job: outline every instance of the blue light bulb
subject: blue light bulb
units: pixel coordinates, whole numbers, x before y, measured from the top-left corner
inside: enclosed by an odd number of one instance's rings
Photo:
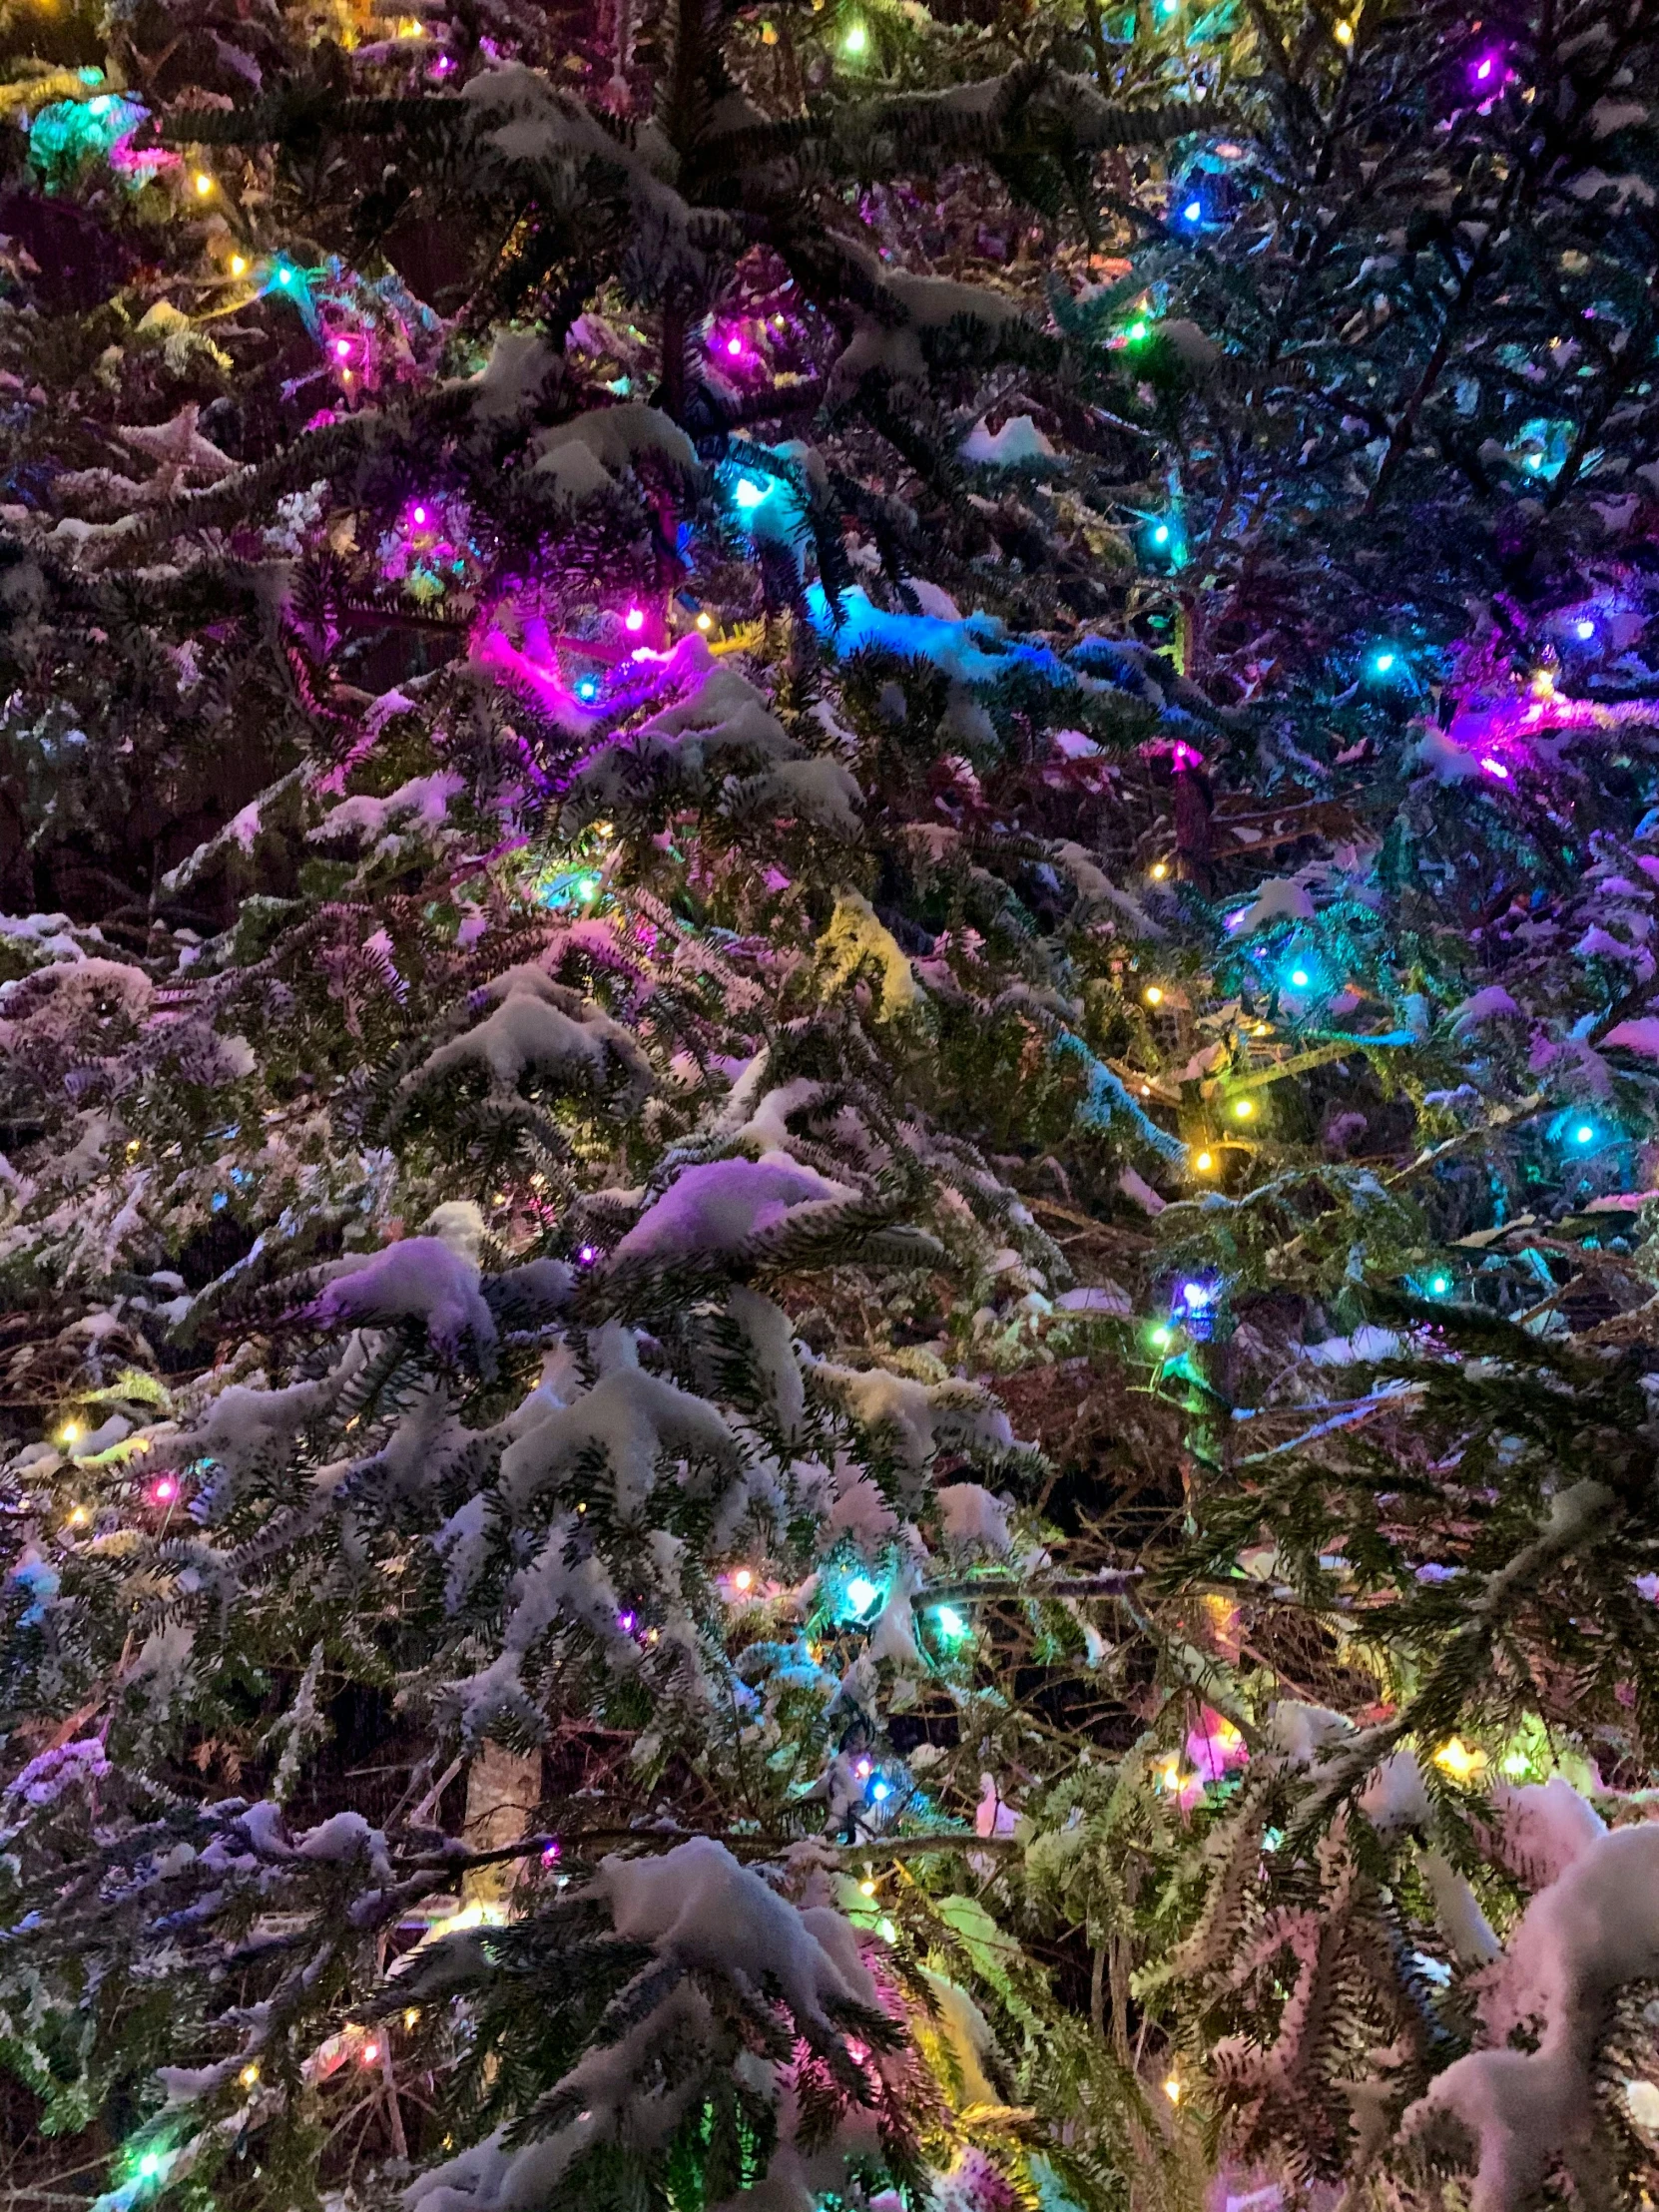
[[[739,478],[734,490],[734,501],[741,509],[752,509],[762,503],[768,495],[769,486],[764,488],[748,477]]]
[[[1390,672],[1395,665],[1396,657],[1391,651],[1383,651],[1377,655],[1373,664],[1376,672],[1380,675],[1385,675]]]
[[[891,1794],[889,1785],[883,1781],[877,1780],[871,1785],[870,1796],[873,1802],[881,1803]]]
[[[1578,621],[1575,626],[1575,634],[1580,641],[1587,641],[1595,635],[1595,624],[1593,620],[1586,618]]]
[[[1290,979],[1293,986],[1300,989],[1307,987],[1310,981],[1310,976],[1307,970],[1300,967],[1292,971]]]
[[[1152,533],[1154,543],[1161,546],[1168,543],[1171,535],[1169,526],[1165,524],[1158,524]]]
[[[1593,1127],[1589,1124],[1585,1123],[1580,1125],[1573,1131],[1574,1141],[1581,1146],[1587,1146],[1593,1142],[1595,1133]]]
[[[598,695],[598,685],[593,677],[584,677],[577,682],[576,691],[578,698],[585,702],[592,702]]]
[[[1182,211],[1182,219],[1191,224],[1196,224],[1201,221],[1203,212],[1201,203],[1197,200],[1192,200]]]

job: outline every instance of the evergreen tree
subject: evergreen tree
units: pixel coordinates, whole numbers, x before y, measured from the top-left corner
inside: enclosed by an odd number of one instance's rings
[[[1656,6],[1190,6],[635,5],[30,5],[3,16],[0,1229],[5,1375],[0,2022],[8,2183],[28,2202],[468,2212],[1300,2212],[1643,2204],[1659,2191],[1659,1848],[1645,1842],[1659,1747],[1655,891],[1659,881]]]

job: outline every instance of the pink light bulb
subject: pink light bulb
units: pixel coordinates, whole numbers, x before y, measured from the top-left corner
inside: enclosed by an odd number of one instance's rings
[[[646,617],[643,610],[636,606],[628,609],[624,617],[625,627],[630,633],[637,633],[643,629]]]
[[[738,336],[734,336],[727,341],[727,353],[734,357],[742,356],[743,348],[743,339]]]
[[[344,359],[349,357],[350,351],[350,341],[343,337],[335,340],[333,349],[337,357]]]
[[[178,1484],[176,1479],[168,1474],[158,1479],[154,1486],[153,1495],[156,1502],[165,1505],[169,1504],[175,1500],[178,1494]]]
[[[1489,57],[1478,64],[1475,73],[1477,80],[1484,81],[1490,76],[1494,65]]]
[[[416,505],[412,511],[412,519],[417,526],[424,526],[427,519],[427,511],[424,505]]]

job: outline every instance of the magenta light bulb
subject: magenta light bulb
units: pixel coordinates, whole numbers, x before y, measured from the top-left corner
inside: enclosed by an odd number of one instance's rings
[[[645,617],[643,610],[636,606],[628,609],[624,619],[626,629],[631,633],[637,633],[644,627]]]
[[[427,519],[427,512],[424,505],[416,505],[412,512],[412,519],[416,525],[423,526]]]
[[[350,344],[348,340],[342,337],[334,341],[334,350],[337,356],[342,359],[347,358],[350,352]]]
[[[743,349],[742,337],[734,336],[728,340],[727,347],[728,354],[735,357],[741,356]]]

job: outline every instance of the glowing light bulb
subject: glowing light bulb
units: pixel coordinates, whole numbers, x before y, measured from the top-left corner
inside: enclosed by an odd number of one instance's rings
[[[557,1837],[553,1837],[545,1844],[541,1853],[541,1863],[544,1868],[550,1869],[558,1864],[562,1856],[562,1841]]]
[[[140,2178],[146,2180],[154,2179],[161,2171],[164,2162],[161,2154],[153,2151],[144,2154],[139,2161],[137,2170]]]
[[[1145,339],[1149,334],[1149,326],[1145,319],[1138,319],[1127,327],[1125,334],[1126,340],[1131,343],[1137,343]]]
[[[1465,1782],[1486,1766],[1486,1754],[1479,1749],[1465,1746],[1458,1737],[1453,1736],[1434,1753],[1434,1762],[1456,1782]]]
[[[250,2089],[256,2085],[260,2078],[260,2066],[256,2063],[250,2063],[241,2069],[238,2078],[242,2086]]]
[[[74,1529],[86,1526],[91,1518],[88,1508],[84,1505],[77,1503],[70,1511],[67,1517],[67,1524]]]
[[[360,2057],[361,2063],[366,2067],[376,2064],[380,2057],[380,2044],[375,2040],[369,2039],[361,2046]]]
[[[277,271],[277,282],[284,287],[291,286],[293,275],[291,270],[284,268]]]
[[[577,697],[585,703],[591,703],[598,695],[598,683],[593,677],[583,677],[577,681],[575,688]]]
[[[866,26],[861,23],[854,23],[846,33],[842,43],[843,52],[847,55],[855,57],[863,55],[867,51],[868,35]]]
[[[1195,1169],[1198,1173],[1206,1174],[1212,1171],[1214,1166],[1213,1154],[1206,1150],[1201,1152],[1195,1157],[1194,1164]]]
[[[1189,224],[1198,224],[1202,219],[1203,212],[1201,202],[1193,200],[1182,209],[1182,219]]]
[[[416,505],[412,511],[412,520],[418,526],[423,527],[427,520],[427,510],[424,505]]]
[[[1161,1003],[1164,995],[1161,987],[1154,985],[1149,985],[1144,992],[1145,1001],[1151,1006],[1156,1007]]]
[[[1247,1120],[1253,1116],[1255,1111],[1255,1106],[1253,1101],[1247,1098],[1241,1098],[1234,1102],[1233,1110],[1235,1117],[1241,1120]]]
[[[952,1639],[960,1638],[966,1631],[966,1625],[961,1616],[950,1606],[940,1606],[936,1612],[936,1618],[941,1634]]]
[[[235,254],[230,258],[229,269],[233,276],[239,277],[246,274],[249,265],[246,257],[240,254]]]
[[[734,504],[743,509],[753,509],[764,501],[768,490],[747,477],[739,479],[734,489]]]
[[[405,2007],[402,2016],[402,2024],[406,2030],[411,2029],[417,2024],[420,2016],[418,2006]]]
[[[1310,981],[1308,970],[1300,967],[1292,971],[1290,978],[1292,985],[1299,989],[1307,987]]]
[[[1173,1341],[1173,1332],[1167,1326],[1157,1325],[1149,1331],[1149,1341],[1155,1349],[1163,1350]]]
[[[1165,2080],[1162,2086],[1164,2093],[1172,2104],[1179,2104],[1183,2093],[1183,2085],[1177,2077],[1173,2075]]]
[[[727,341],[726,348],[728,355],[732,357],[741,357],[744,350],[743,339],[739,336],[733,336]]]
[[[699,613],[696,619],[696,626],[699,631],[706,633],[713,628],[713,618],[705,611]]]
[[[877,1587],[864,1576],[856,1576],[846,1584],[846,1600],[858,1615],[863,1614],[879,1595]]]
[[[890,1786],[882,1780],[877,1780],[871,1786],[870,1795],[873,1801],[877,1803],[883,1802],[891,1795]]]
[[[646,619],[644,611],[636,605],[628,609],[624,617],[624,627],[630,634],[637,634],[643,629]]]
[[[1168,863],[1161,860],[1153,863],[1149,871],[1151,878],[1156,881],[1161,881],[1167,878],[1169,871]]]
[[[867,1878],[858,1884],[859,1894],[865,1898],[873,1898],[876,1894],[877,1885],[873,1879]]]
[[[1211,1286],[1195,1281],[1189,1281],[1182,1286],[1181,1295],[1183,1303],[1190,1309],[1197,1311],[1205,1311],[1211,1303],[1214,1295]]]
[[[753,1571],[747,1567],[739,1567],[731,1577],[733,1587],[741,1593],[749,1591],[752,1587],[755,1579]]]
[[[861,1758],[855,1765],[855,1773],[858,1779],[862,1780],[867,1779],[871,1771],[871,1763],[868,1758]]]
[[[1373,666],[1378,675],[1386,675],[1395,667],[1396,657],[1391,651],[1384,651],[1378,654],[1375,658]]]
[[[1450,1289],[1449,1279],[1442,1274],[1431,1278],[1428,1287],[1431,1294],[1435,1297],[1444,1297]]]
[[[1334,35],[1338,43],[1345,47],[1353,46],[1355,35],[1354,26],[1346,21],[1339,21],[1334,27]]]
[[[1592,1126],[1588,1124],[1581,1124],[1574,1131],[1574,1141],[1581,1146],[1587,1146],[1593,1142],[1595,1132]]]
[[[1160,523],[1154,528],[1152,535],[1154,543],[1161,546],[1168,544],[1171,535],[1170,528],[1167,524]]]
[[[199,197],[205,198],[211,195],[214,189],[214,178],[204,171],[198,171],[193,178],[194,189]]]
[[[72,1445],[79,1439],[81,1432],[80,1424],[76,1421],[72,1420],[65,1423],[59,1434],[59,1441],[66,1446]]]
[[[1487,54],[1474,65],[1472,74],[1476,84],[1484,84],[1490,81],[1496,67],[1496,57]]]
[[[1508,768],[1491,757],[1481,757],[1479,765],[1483,772],[1500,781],[1510,781],[1510,772]]]
[[[333,341],[333,351],[339,359],[349,359],[351,347],[348,339],[341,337]]]
[[[169,1505],[177,1499],[179,1492],[179,1486],[176,1478],[170,1475],[160,1476],[153,1486],[152,1495],[155,1502],[161,1505]]]
[[[1575,635],[1581,641],[1587,641],[1594,637],[1596,625],[1593,620],[1586,618],[1579,620],[1575,625]]]

